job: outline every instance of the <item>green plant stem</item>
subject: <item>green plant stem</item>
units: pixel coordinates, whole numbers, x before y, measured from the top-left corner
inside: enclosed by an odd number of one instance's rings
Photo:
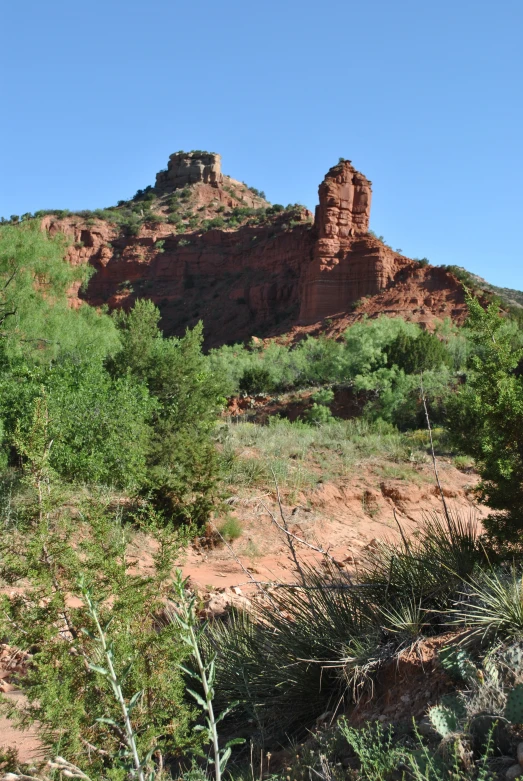
[[[132,755],[136,773],[139,781],[145,781],[142,764],[138,754],[134,733],[129,716],[129,712],[113,665],[111,655],[108,648],[105,635],[99,621],[97,612],[88,592],[84,590],[84,597],[87,603],[90,615],[95,623],[100,642],[106,661],[110,680],[115,696],[121,707],[124,722],[126,739],[127,743]]]
[[[194,657],[197,663],[204,692],[207,712],[209,718],[215,765],[215,775],[216,781],[221,781],[220,755],[217,729],[212,701],[212,693],[208,683],[205,667],[202,660],[196,636],[194,631],[194,627],[189,622],[189,630],[191,643]]]

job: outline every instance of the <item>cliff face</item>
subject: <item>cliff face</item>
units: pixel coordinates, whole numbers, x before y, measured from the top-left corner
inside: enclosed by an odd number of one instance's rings
[[[72,263],[89,262],[96,270],[85,292],[71,291],[72,300],[82,297],[90,304],[129,307],[139,297],[151,298],[161,310],[164,332],[177,335],[203,319],[207,346],[291,332],[296,335],[343,328],[365,314],[372,317],[382,312],[427,324],[447,316],[459,321],[466,313],[461,288],[452,275],[401,256],[368,232],[372,191],[370,182],[346,160],[331,169],[319,187],[319,201],[314,222],[307,209],[293,208],[292,213],[269,205],[261,194],[221,174],[220,156],[201,153],[171,155],[167,170],[157,175],[153,207],[164,222],[143,222],[137,235],[130,236],[107,220],[72,217],[61,220],[46,216],[42,225],[52,233],[62,231],[74,239],[68,255]],[[168,202],[181,187],[189,207],[182,222],[167,224]],[[207,218],[204,228],[194,226],[195,214]],[[255,214],[250,222],[244,213]]]
[[[217,187],[223,184],[223,176],[221,172],[221,156],[215,153],[197,152],[187,153],[179,152],[171,155],[166,170],[159,172],[156,176],[156,188],[157,193],[169,192],[199,182],[211,184]]]
[[[307,267],[304,274],[300,313],[300,318],[304,323],[313,322],[344,311],[361,298],[374,295],[384,290],[407,261],[380,242],[368,235],[372,193],[370,181],[353,167],[347,159],[330,169],[319,188],[319,205],[316,211],[316,227],[317,237],[313,251],[313,261]]]

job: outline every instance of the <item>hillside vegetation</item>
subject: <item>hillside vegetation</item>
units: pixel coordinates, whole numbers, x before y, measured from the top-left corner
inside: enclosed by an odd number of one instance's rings
[[[463,329],[445,321],[432,333],[396,317],[352,324],[340,341],[309,337],[291,347],[275,342],[230,345],[203,353],[201,323],[180,338],[164,338],[159,328],[159,312],[149,300],[138,300],[128,313],[69,306],[68,290],[88,278],[88,270],[65,262],[65,239],[42,232],[36,219],[0,226],[0,424],[1,428],[0,633],[9,653],[22,660],[13,679],[26,697],[22,704],[6,699],[2,708],[17,723],[36,728],[46,756],[39,767],[22,767],[8,747],[0,759],[7,778],[174,779],[234,778],[309,779],[501,779],[523,753],[523,568],[521,538],[523,527],[523,335],[519,320],[468,295],[469,319]],[[376,540],[354,572],[341,567],[328,550],[306,543],[291,529],[284,498],[293,492],[304,495],[321,479],[359,469],[364,459],[382,458],[399,468],[434,457],[443,449],[457,459],[473,459],[480,478],[476,497],[490,512],[483,525],[452,512],[441,489],[441,508],[411,534],[400,528],[397,542]],[[200,599],[178,567],[192,543],[229,545],[238,533],[228,512],[231,485],[255,486],[275,501],[273,519],[294,560],[293,582],[266,583],[244,567],[256,596],[208,623],[203,622]],[[223,413],[230,398],[272,401],[279,412],[258,423],[255,416],[226,420]],[[152,560],[140,561],[131,545],[139,534],[152,540]],[[408,673],[400,687],[395,676],[402,666]],[[341,390],[350,404],[336,406]]]

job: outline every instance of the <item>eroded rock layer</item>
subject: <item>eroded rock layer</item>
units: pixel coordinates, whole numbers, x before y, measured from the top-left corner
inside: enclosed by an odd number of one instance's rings
[[[167,192],[193,184],[201,182],[218,186],[222,184],[223,178],[221,171],[221,156],[215,153],[199,152],[179,152],[171,155],[166,170],[159,172],[156,176],[156,185],[155,189],[159,192]]]
[[[160,224],[143,223],[137,235],[127,236],[109,221],[91,219],[89,223],[75,215],[61,220],[48,216],[42,225],[52,233],[62,231],[74,239],[68,252],[72,263],[89,262],[96,270],[85,291],[71,290],[72,299],[78,304],[78,296],[95,306],[130,307],[137,298],[150,297],[161,310],[163,328],[167,334],[181,334],[202,318],[208,347],[247,339],[253,336],[273,336],[289,332],[298,335],[332,329],[333,322],[344,328],[360,316],[397,315],[430,326],[435,319],[463,319],[466,310],[461,287],[452,275],[440,268],[426,267],[397,253],[369,232],[371,183],[346,160],[331,168],[320,187],[315,221],[306,209],[294,210],[291,221],[288,213],[270,209],[262,223],[231,227],[224,218],[240,205],[256,210],[269,205],[255,191],[221,174],[219,155],[171,155],[168,170],[157,175],[158,213],[166,215]],[[189,186],[192,214],[219,215],[220,228],[184,230],[165,222],[169,211],[162,211],[171,191]]]
[[[368,234],[372,193],[370,181],[353,167],[350,161],[344,160],[329,170],[319,189],[319,204],[317,208],[315,225],[317,236],[313,251],[313,259],[305,271],[301,299],[300,316],[301,322],[308,323],[345,311],[361,298],[378,294],[392,282],[396,274],[408,261]]]

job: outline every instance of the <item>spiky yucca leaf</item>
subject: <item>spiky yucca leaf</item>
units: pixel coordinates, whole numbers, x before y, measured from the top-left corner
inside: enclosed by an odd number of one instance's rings
[[[470,588],[463,592],[452,611],[454,618],[453,623],[469,628],[472,636],[488,639],[497,636],[506,639],[519,636],[523,633],[523,574],[514,567],[508,572],[496,571],[492,569],[483,573],[480,577],[470,579]]]
[[[280,588],[276,593],[277,609],[272,605],[261,606],[256,617],[237,614],[226,624],[215,623],[209,627],[208,640],[217,652],[217,698],[225,700],[238,700],[243,704],[245,716],[256,721],[264,735],[278,738],[309,725],[334,702],[338,702],[344,695],[351,696],[359,692],[369,672],[379,664],[381,650],[379,640],[379,612],[363,587],[354,587],[337,571],[320,574],[311,569],[304,569],[305,585],[298,588]]]
[[[367,583],[374,585],[377,599],[400,600],[403,604],[415,599],[423,609],[435,611],[446,609],[463,581],[469,577],[478,565],[485,562],[486,558],[479,536],[479,525],[473,515],[466,516],[449,512],[448,516],[436,513],[424,516],[421,526],[411,536],[403,535],[399,542],[383,542],[368,553],[364,578]],[[437,611],[426,616],[436,623],[442,622]]]
[[[424,631],[428,624],[427,619],[427,613],[421,606],[421,602],[414,599],[404,601],[400,601],[397,605],[393,605],[381,609],[381,613],[384,621],[384,629],[389,632],[399,636],[403,640],[414,640],[422,636]]]

